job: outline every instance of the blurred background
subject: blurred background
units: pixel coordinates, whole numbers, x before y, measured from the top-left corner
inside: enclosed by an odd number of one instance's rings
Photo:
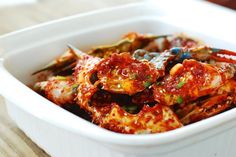
[[[0,0],[0,22],[1,20],[0,29],[0,35],[6,33],[19,29],[20,29],[40,23],[68,16],[75,14],[103,8],[125,4],[135,2],[145,1],[143,0]]]
[[[0,29],[0,35],[3,34],[30,26],[40,23],[52,20],[71,15],[97,9],[125,4],[140,1],[146,1],[144,0],[87,0],[0,0],[0,18],[1,22]],[[236,9],[236,0],[207,0],[209,1],[229,8]]]

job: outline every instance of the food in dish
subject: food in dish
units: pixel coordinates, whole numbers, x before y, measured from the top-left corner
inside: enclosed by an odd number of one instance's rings
[[[98,46],[85,53],[71,45],[68,45],[68,50],[62,55],[41,69],[35,72],[34,75],[42,75],[46,76],[45,80],[41,81],[35,83],[33,89],[37,92],[56,104],[102,127],[116,132],[130,134],[159,133],[169,131],[215,115],[234,107],[236,104],[236,82],[235,78],[236,68],[235,52],[205,46],[201,41],[194,39],[182,34],[172,35],[158,35],[142,34],[131,32],[126,35],[118,42],[112,45]]]

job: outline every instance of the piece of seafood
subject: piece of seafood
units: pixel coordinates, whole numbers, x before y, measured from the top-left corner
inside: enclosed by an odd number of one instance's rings
[[[166,51],[164,50],[168,50],[174,47],[179,47],[192,48],[202,46],[205,44],[203,42],[197,39],[192,38],[182,33],[178,33],[180,34],[176,34],[166,37],[160,45],[159,48],[161,52]]]
[[[52,77],[46,81],[38,82],[33,86],[34,90],[44,96],[51,101],[60,106],[62,106],[68,104],[73,104],[75,103],[75,99],[77,92],[76,88],[77,90],[78,85],[74,83],[72,77],[56,76]]]
[[[157,52],[151,52],[144,50],[136,50],[133,55],[133,57],[139,60],[147,60],[157,65],[156,67],[161,70],[164,64],[165,66],[167,61],[168,63],[169,61],[177,63],[177,62],[181,62],[185,59],[194,59],[198,61],[202,61],[210,63],[213,62],[225,62],[229,63],[236,64],[236,52],[231,51],[222,49],[213,48],[206,46],[201,46],[199,47],[190,48],[184,47],[174,47],[161,53]]]
[[[91,78],[92,74],[94,74],[94,70],[99,70],[99,65],[101,62],[95,63],[97,64],[92,64],[85,59],[78,62],[75,71],[76,81],[79,85],[77,89],[77,104],[86,111],[90,113],[94,123],[95,123],[103,127],[117,132],[128,133],[162,132],[174,129],[182,126],[178,119],[172,111],[166,106],[156,105],[158,106],[150,107],[144,105],[139,113],[135,114],[131,114],[126,111],[120,106],[115,101],[112,97],[110,93],[104,92],[98,88],[97,84],[99,81],[99,74],[96,82],[92,81]],[[122,53],[121,55],[116,57],[122,57]],[[136,64],[136,61],[131,63]],[[102,103],[99,102],[101,99]]]
[[[116,53],[129,52],[131,53],[138,49],[141,49],[147,46],[151,43],[156,39],[160,38],[164,38],[168,36],[169,35],[162,35],[160,36],[156,35],[144,34],[140,34],[133,32],[131,32],[124,36],[123,39],[112,45],[108,45],[100,46],[94,48],[88,52],[88,54],[96,56],[103,58],[106,58],[110,56],[111,54]],[[150,49],[154,49],[153,48],[153,45],[152,48],[148,48]],[[156,50],[157,48],[154,48]],[[154,46],[155,47],[155,43]]]
[[[95,120],[94,118],[95,123],[96,123],[102,127],[116,132],[132,134],[140,134],[155,133],[159,133],[169,131],[183,126],[182,124],[174,113],[169,107],[162,105],[157,104],[152,107],[145,105],[144,106],[139,113],[135,114],[131,114],[127,112],[118,105],[114,103],[108,106],[109,110],[104,114],[98,116],[94,116]],[[95,111],[99,113],[99,108]]]
[[[152,63],[145,61],[140,61],[135,59],[131,57],[129,53],[123,53],[119,54],[114,54],[110,57],[103,60],[97,65],[97,75],[99,82],[102,86],[102,90],[103,89],[110,92],[124,94],[132,95],[141,91],[148,87],[157,80],[158,75],[158,71],[156,71],[155,67]]]
[[[154,99],[158,102],[162,104],[169,105],[180,104],[186,102],[186,103],[195,100],[200,97],[211,94],[214,94],[221,86],[225,84],[226,81],[234,77],[236,70],[236,66],[232,64],[228,63],[219,63],[215,65],[211,65],[206,63],[201,63],[191,59],[192,60],[184,60],[183,64],[178,63],[170,70],[169,75],[165,77],[163,81],[159,82],[153,86],[154,90]]]
[[[88,52],[88,54],[100,57],[101,58],[106,58],[115,53],[130,52],[128,53],[133,54],[134,50],[141,49],[153,52],[162,52],[171,48],[176,47],[185,47],[190,48],[199,46],[204,44],[201,41],[191,38],[183,34],[167,35],[160,35],[142,34],[134,32],[133,32],[126,34],[123,38],[123,39],[114,44],[110,45],[99,46],[94,48]],[[158,39],[162,39],[164,41],[160,42],[156,42],[154,41]]]
[[[77,63],[77,60],[81,54],[81,53],[78,54],[69,47],[67,51],[51,62],[41,69],[33,73],[33,75],[37,74],[44,71],[51,71],[55,76],[58,73],[65,71],[69,69],[73,69],[73,66],[74,68],[76,61]]]
[[[76,106],[79,114],[83,111],[89,114],[84,116],[101,127],[117,132],[131,134],[158,133],[169,131],[183,126],[212,116],[236,106],[236,86],[235,79],[236,67],[235,52],[202,46],[200,42],[185,36],[164,35],[162,36],[146,35],[135,33],[129,33],[120,41],[114,45],[102,46],[91,50],[88,54],[84,53],[70,45],[68,51],[42,69],[35,72],[34,75],[45,71],[49,72],[47,79],[34,85],[34,90],[60,106],[72,111]],[[162,40],[161,44],[156,43]]]
[[[233,107],[235,107],[236,103],[236,81],[232,79],[228,81],[227,82],[227,83],[222,86],[217,90],[216,94],[210,97],[202,98],[201,100],[197,100],[193,102],[188,104],[181,104],[175,112],[178,116],[183,124],[186,125],[215,115],[219,113],[227,110]]]

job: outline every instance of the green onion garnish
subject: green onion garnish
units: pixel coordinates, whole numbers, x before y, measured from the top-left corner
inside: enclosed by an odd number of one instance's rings
[[[73,86],[72,84],[72,92],[75,93],[77,92],[77,89],[79,85],[78,84],[74,84]]]
[[[156,85],[158,86],[161,85],[159,86],[163,85],[163,82],[156,82]]]
[[[61,76],[56,76],[56,80],[57,79],[62,81],[67,79],[67,77]]]
[[[183,98],[180,96],[177,97],[177,102],[178,104],[182,104],[183,102]]]
[[[137,79],[138,75],[137,73],[134,73],[130,75],[130,79]]]
[[[152,83],[148,81],[144,83],[144,87],[146,88],[150,86],[151,84]]]
[[[182,81],[178,83],[177,88],[179,89],[187,82]]]

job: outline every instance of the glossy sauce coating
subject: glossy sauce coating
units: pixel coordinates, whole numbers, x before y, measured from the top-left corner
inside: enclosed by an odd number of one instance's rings
[[[68,50],[45,67],[35,72],[34,74],[48,71],[44,81],[35,83],[34,90],[56,104],[106,129],[120,133],[133,134],[160,133],[176,129],[188,124],[208,118],[230,109],[236,106],[236,67],[235,52],[206,46],[200,46],[201,42],[184,35],[158,35],[142,34],[131,32],[124,36],[121,40],[114,44],[97,47],[91,50],[87,54],[70,45]]]
[[[98,73],[97,74],[99,80],[102,85],[102,88],[110,92],[117,93],[132,95],[141,91],[142,91],[156,81],[157,77],[157,72],[153,64],[150,63],[145,61],[142,62],[132,58],[131,57],[129,53],[123,53],[121,54],[115,54],[108,58],[101,61],[97,68]]]
[[[224,69],[204,63],[201,63],[194,60],[186,60],[181,64],[176,64],[170,71],[169,76],[165,77],[163,81],[159,84],[154,84],[154,94],[155,100],[161,103],[161,104],[172,105],[185,102],[189,102],[203,96],[210,94],[214,94],[215,92],[228,78],[232,77],[234,75],[228,76],[227,68],[222,68]]]

